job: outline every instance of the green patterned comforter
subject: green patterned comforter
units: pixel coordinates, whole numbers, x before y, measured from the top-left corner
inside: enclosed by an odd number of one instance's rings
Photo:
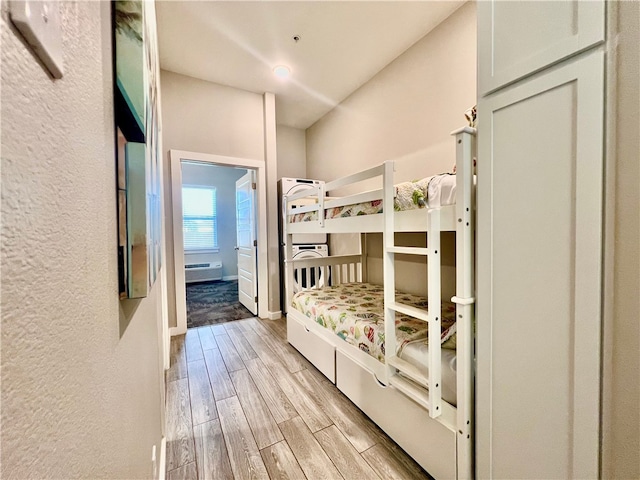
[[[383,298],[384,287],[365,283],[348,283],[316,290],[301,291],[294,295],[292,302],[294,308],[324,327],[330,329],[347,342],[362,350],[380,361],[384,363],[385,343]],[[427,341],[428,335],[428,323],[400,313],[396,313],[396,330],[398,353],[410,342],[422,340]],[[450,341],[455,334],[455,304],[442,301],[441,337],[440,341],[446,349],[448,343],[455,346],[455,342]],[[397,292],[395,301],[427,310],[427,299],[414,295]]]
[[[394,199],[394,210],[400,211],[424,208],[427,206],[426,197],[429,181],[434,177],[428,177],[421,180],[410,182],[404,182],[394,186],[395,190]],[[325,211],[325,219],[330,219],[382,213],[383,208],[381,199],[372,201],[332,208]],[[295,223],[318,220],[318,211],[301,213],[288,216],[288,222]]]

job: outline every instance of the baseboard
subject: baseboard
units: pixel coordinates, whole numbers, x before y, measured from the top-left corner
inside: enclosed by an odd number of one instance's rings
[[[227,281],[236,280],[238,279],[238,275],[233,275],[229,276],[223,276],[222,279],[223,281]]]
[[[160,451],[160,458],[158,476],[158,480],[165,480],[166,476],[166,437],[163,437],[161,442]]]
[[[170,337],[176,336],[178,335],[182,335],[186,334],[186,327],[183,329],[179,327],[170,327],[169,329],[169,333]]]
[[[272,312],[270,311],[269,310],[267,318],[271,320],[279,320],[282,315],[281,311]]]

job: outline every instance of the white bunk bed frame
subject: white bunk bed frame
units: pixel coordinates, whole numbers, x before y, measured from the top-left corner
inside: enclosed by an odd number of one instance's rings
[[[345,342],[332,331],[319,325],[295,309],[289,309],[287,316],[287,339],[424,468],[436,478],[473,478],[474,410],[474,214],[475,208],[473,158],[475,154],[475,128],[465,127],[452,132],[456,140],[456,205],[394,212],[394,162],[390,161],[364,171],[314,187],[283,199],[285,218],[284,235],[304,233],[383,233],[384,262],[385,364]],[[441,301],[440,236],[441,231],[456,231],[456,295],[451,299],[456,305],[457,402],[455,407],[441,398],[441,342],[429,342],[428,376],[423,375],[416,367],[396,356],[395,312],[400,312],[427,322],[429,339],[440,338]],[[290,238],[285,251],[287,300],[290,305],[293,295],[294,271],[306,269],[307,279],[314,268],[334,285],[363,280],[366,276],[366,260],[362,254],[310,259],[293,260]],[[428,311],[395,302],[395,253],[427,256]],[[383,199],[383,213],[325,220],[324,210],[378,199]],[[332,199],[326,198],[326,192],[376,177],[382,178],[382,189]],[[427,232],[427,248],[395,246],[394,232]],[[317,211],[317,220],[294,223],[288,221],[288,215]],[[288,207],[303,198],[314,200],[310,205]],[[395,410],[401,411],[400,416],[392,416]]]

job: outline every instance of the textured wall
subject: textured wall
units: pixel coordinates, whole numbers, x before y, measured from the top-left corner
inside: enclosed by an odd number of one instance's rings
[[[161,441],[163,375],[159,345],[160,325],[158,285],[141,301],[119,302],[117,278],[117,241],[110,21],[108,2],[61,2],[65,77],[53,82],[8,22],[5,1],[2,5],[1,100],[2,134],[2,321],[1,400],[2,435],[1,454],[3,478],[148,478],[152,477],[151,449]]]
[[[235,193],[235,182],[248,172],[243,169],[202,164],[182,163],[182,175],[183,185],[198,185],[216,187],[218,239],[219,252],[207,254],[201,253],[185,254],[185,261],[199,262],[204,261],[223,261],[223,276],[237,276],[238,272],[237,265],[237,253],[234,248],[236,244],[236,216]]]

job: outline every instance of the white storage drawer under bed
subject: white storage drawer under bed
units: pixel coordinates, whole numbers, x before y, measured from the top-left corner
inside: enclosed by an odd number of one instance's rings
[[[336,385],[340,390],[422,466],[436,479],[447,479],[456,478],[456,434],[439,422],[430,418],[426,410],[392,387],[386,387],[380,384],[371,371],[365,368],[338,349],[336,355]]]
[[[297,320],[291,315],[287,315],[287,341],[293,346],[333,383],[335,384],[336,380],[335,346],[331,344],[321,336],[310,330]]]

